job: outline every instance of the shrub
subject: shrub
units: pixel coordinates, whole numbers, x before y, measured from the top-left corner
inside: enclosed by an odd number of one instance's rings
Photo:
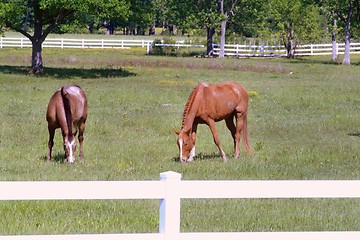
[[[178,51],[177,47],[171,46],[155,46],[158,44],[176,44],[176,41],[168,37],[166,37],[162,39],[164,40],[156,39],[153,42],[153,44],[152,49],[150,53],[150,54],[155,55],[176,56]]]

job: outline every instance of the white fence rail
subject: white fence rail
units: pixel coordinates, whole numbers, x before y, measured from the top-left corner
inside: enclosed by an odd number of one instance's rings
[[[53,38],[47,38],[43,43],[43,48],[104,48],[121,48],[140,47],[147,48],[148,52],[153,41],[154,40],[130,40],[100,39],[75,39]],[[32,47],[31,41],[27,38],[20,38],[0,37],[0,48],[10,47],[23,48],[28,48]]]
[[[360,181],[181,181],[181,175],[171,171],[160,174],[160,181],[71,181],[11,182],[0,182],[0,201],[25,200],[59,200],[100,199],[160,199],[159,215],[160,213],[159,233],[107,234],[47,235],[22,235],[0,236],[2,240],[90,240],[106,239],[129,240],[201,240],[205,239],[210,240],[220,239],[233,240],[342,240],[360,240],[360,231],[326,232],[213,232],[202,233],[180,232],[180,203],[182,198],[360,198]]]
[[[282,46],[251,45],[242,45],[236,44],[234,45],[226,44],[224,49],[225,53],[225,56],[246,57],[266,57],[287,56],[287,50]],[[295,52],[295,56],[305,56],[328,55],[332,55],[332,44],[310,44],[308,45],[300,45],[296,47]],[[350,43],[350,54],[360,54],[360,43]],[[337,43],[337,55],[344,54],[345,44],[343,43]],[[220,44],[214,44],[214,55],[219,55],[220,49]]]
[[[46,38],[43,44],[43,48],[120,48],[141,47],[146,48],[147,55],[150,51],[154,40],[137,40],[93,39],[75,39],[53,38]],[[267,57],[286,56],[286,50],[282,45],[275,46],[257,45],[225,44],[225,56],[248,57]],[[309,45],[301,45],[297,46],[295,53],[296,56],[332,55],[332,44],[311,44]],[[22,37],[20,38],[0,37],[0,48],[10,47],[17,48],[29,48],[32,46],[30,40],[27,38]],[[158,44],[159,46],[190,47],[205,47],[204,45],[184,44],[179,42],[176,44]],[[360,54],[360,43],[351,43],[350,50],[350,54]],[[344,54],[344,43],[337,43],[337,54]],[[220,48],[220,44],[214,44],[214,55],[219,55]]]
[[[283,46],[277,45],[279,46],[273,46],[245,45],[237,44],[233,45],[229,44],[225,44],[224,48],[225,54],[225,56],[246,57],[273,57],[286,56],[286,50]],[[214,52],[214,55],[219,55],[220,51],[220,45],[218,44],[214,44],[213,48]]]

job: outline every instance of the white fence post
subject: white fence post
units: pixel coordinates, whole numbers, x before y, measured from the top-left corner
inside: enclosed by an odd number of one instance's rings
[[[171,171],[167,171],[169,172],[160,173],[160,181],[164,181],[165,187],[165,198],[160,200],[160,215],[159,232],[164,234],[164,239],[169,240],[180,240],[180,192],[181,174]]]
[[[146,54],[149,55],[152,48],[152,43],[150,42],[148,42],[146,46],[147,46],[147,49]]]

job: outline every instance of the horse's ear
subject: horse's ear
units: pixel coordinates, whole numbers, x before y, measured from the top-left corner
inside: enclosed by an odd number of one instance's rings
[[[180,131],[175,128],[173,128],[173,130],[178,136],[180,133]]]

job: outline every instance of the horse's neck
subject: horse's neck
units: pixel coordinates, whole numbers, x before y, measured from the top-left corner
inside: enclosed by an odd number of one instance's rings
[[[194,91],[189,98],[187,105],[186,103],[187,108],[184,112],[183,116],[182,125],[182,129],[185,131],[187,131],[193,128],[194,121],[196,116],[201,102],[202,90],[202,85],[199,85]]]

